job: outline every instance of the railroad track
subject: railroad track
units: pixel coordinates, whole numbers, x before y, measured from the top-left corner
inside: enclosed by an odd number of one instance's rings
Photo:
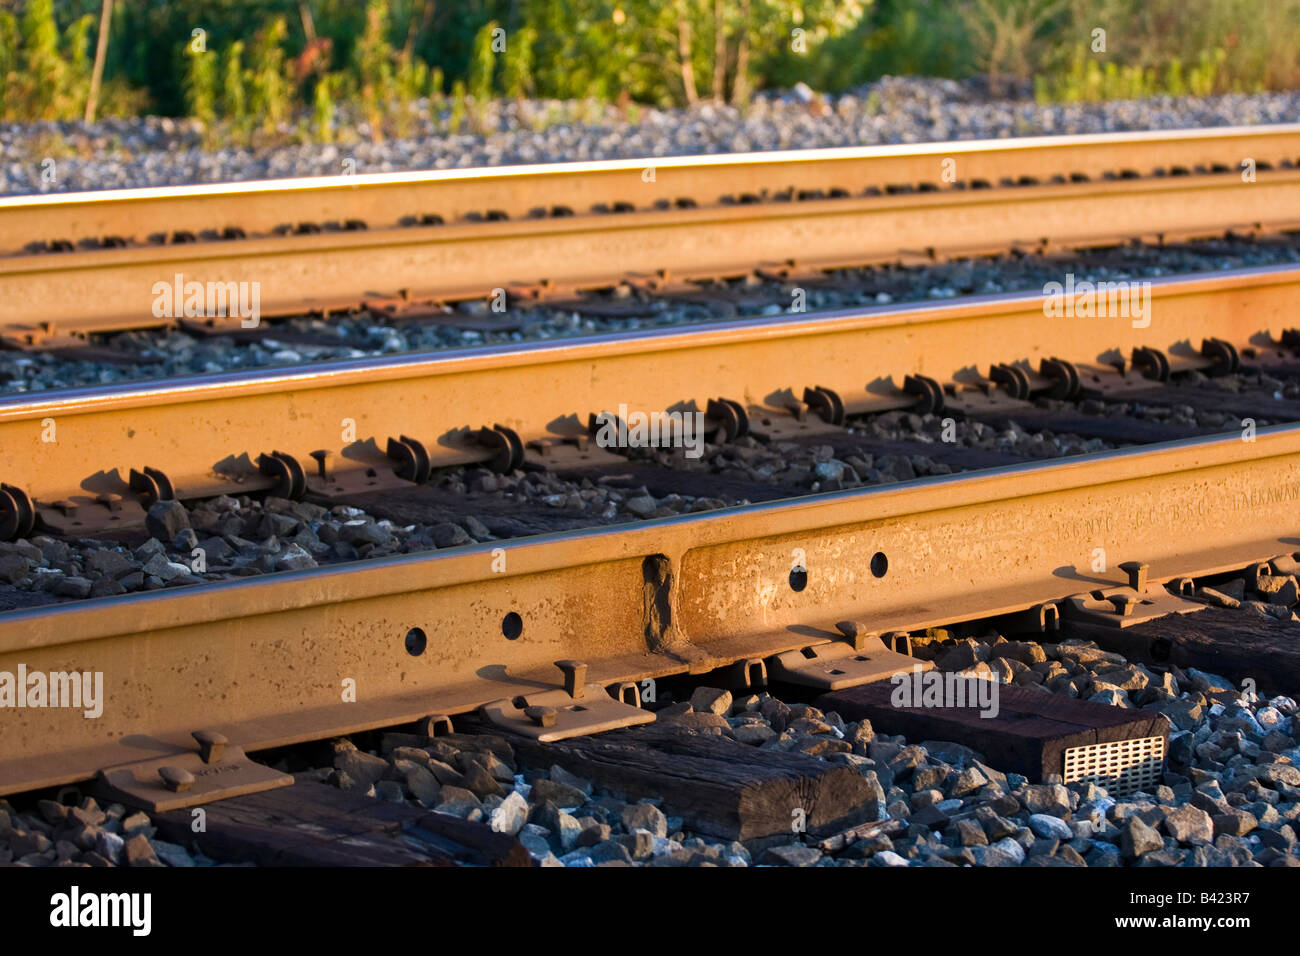
[[[701,766],[736,760],[732,744],[684,743],[650,726],[657,708],[644,708],[643,688],[727,686],[751,694],[770,681],[828,695],[803,720],[889,721],[865,687],[918,661],[952,671],[933,635],[989,627],[1055,649],[1057,631],[1123,649],[1119,662],[1207,669],[1217,649],[1131,627],[1216,602],[1214,587],[1243,574],[1243,593],[1275,594],[1298,569],[1292,506],[1300,493],[1300,336],[1294,306],[1300,270],[1285,266],[1153,281],[1141,313],[1067,317],[1045,313],[1045,295],[1008,295],[98,387],[0,398],[0,571],[85,583],[48,594],[83,599],[0,612],[0,672],[101,674],[109,707],[93,722],[76,710],[19,707],[0,736],[0,795],[97,780],[101,792],[164,817],[227,797],[272,802],[231,805],[229,826],[279,805],[272,796],[247,796],[292,782],[248,753],[407,725],[396,747],[435,750],[471,778],[508,739],[509,767],[626,765],[621,780],[662,779],[663,761],[687,754]],[[1193,169],[1248,145],[1280,211],[1294,208],[1292,130],[1051,142],[1048,151],[966,144],[957,160],[975,180],[1015,159],[1023,186],[941,193],[955,204],[983,194],[1023,217],[1037,189],[1119,196],[1134,183],[1169,201],[1181,185],[1220,191],[1230,176]],[[166,259],[202,270],[208,246],[265,255],[277,242],[329,270],[324,243],[375,229],[265,239],[247,237],[287,211],[298,184],[259,187],[244,238],[12,255],[9,276],[101,269],[111,284]],[[354,201],[392,212],[463,188],[474,203],[515,171],[328,185],[323,204],[344,217]],[[249,197],[173,191],[134,199],[138,218],[242,214]],[[1269,693],[1295,693],[1295,662],[1272,630],[1224,666],[1234,680],[1276,656]],[[81,237],[105,231],[116,200],[60,197],[41,224]],[[1169,726],[1070,713],[1097,745],[1138,740],[1163,754]],[[872,838],[860,799],[814,820],[820,853]],[[59,319],[24,344],[42,348],[139,321],[87,311],[80,326]],[[546,171],[560,196],[619,181],[641,164]],[[462,848],[445,859],[520,862],[517,846],[482,841],[467,829],[438,837]],[[203,587],[180,563],[197,530],[226,541]],[[733,177],[731,189],[764,188],[782,160],[700,164]],[[672,415],[668,449],[629,451],[636,415]],[[754,757],[757,778],[805,774],[816,786],[841,787],[821,765]],[[868,157],[901,177],[935,162],[939,147]],[[770,818],[750,830],[685,815],[691,826],[717,837],[770,841]],[[1167,175],[1103,178],[1163,149]],[[435,550],[435,526],[473,519],[481,531]],[[0,219],[29,228],[37,199],[0,208]],[[859,176],[865,152],[832,157],[824,170]],[[1041,778],[1064,769],[1061,749],[1024,770]],[[482,289],[409,291],[403,301],[477,295]],[[335,752],[335,772],[355,784],[361,758]],[[518,222],[513,210],[455,230],[502,229]],[[675,797],[685,806],[730,785],[703,782]],[[1049,185],[1047,169],[1086,169],[1087,181]],[[129,588],[119,566],[134,549],[146,567]],[[854,216],[918,197],[867,196]],[[290,571],[278,536],[314,559]],[[783,209],[854,202],[853,197],[792,199]],[[685,454],[687,421],[699,421],[700,458]],[[636,211],[594,217],[639,229]],[[607,744],[558,743],[615,729]],[[664,211],[673,229],[710,221]],[[927,732],[924,712],[891,733]],[[704,710],[662,711],[665,727]],[[735,209],[769,211],[782,203],[737,201]],[[403,826],[427,830],[434,821],[405,816]]]
[[[887,264],[804,275],[759,266],[747,276],[690,283],[690,288],[660,293],[624,283],[559,299],[507,301],[505,312],[496,312],[491,303],[475,300],[419,311],[374,307],[329,317],[306,315],[258,323],[258,328],[224,332],[192,325],[96,335],[71,346],[0,351],[0,384],[15,393],[212,373],[227,370],[281,366],[446,349],[676,327],[735,319],[836,311],[949,297],[1039,291],[1073,274],[1076,282],[1123,278],[1130,282],[1163,277],[1300,263],[1300,232],[1266,237],[1228,236],[1182,243],[1145,244],[1134,243],[1054,254],[1013,253],[918,266]]]
[[[1136,133],[669,159],[335,178],[1,199],[0,297],[9,305],[0,334],[12,346],[73,345],[91,334],[172,323],[183,317],[180,303],[158,316],[157,282],[257,283],[259,317],[345,310],[369,303],[400,309],[503,294],[530,299],[560,296],[628,280],[662,292],[688,287],[692,278],[744,275],[758,263],[814,276],[824,268],[1028,249],[1065,248],[1144,238],[1160,241],[1237,231],[1255,233],[1294,228],[1300,178],[1300,130],[1285,126],[1167,133]],[[247,318],[230,306],[200,321],[237,330]],[[1244,184],[1242,163],[1253,161],[1255,181]]]
[[[490,545],[341,568],[7,615],[0,625],[6,667],[20,659],[31,672],[80,668],[105,674],[104,701],[131,700],[128,708],[107,707],[95,727],[98,744],[61,712],[23,713],[8,725],[6,748],[33,748],[2,768],[11,789],[50,786],[105,769],[114,795],[165,812],[288,779],[244,758],[242,752],[375,727],[412,724],[405,747],[436,736],[470,711],[550,706],[561,712],[559,736],[645,720],[629,702],[647,682],[695,674],[753,689],[769,667],[772,678],[834,689],[832,674],[864,669],[879,676],[905,665],[910,633],[997,616],[1001,633],[1048,642],[1057,626],[1093,627],[1136,649],[1141,642],[1117,628],[1119,604],[1171,603],[1182,614],[1194,589],[1188,576],[1254,567],[1253,555],[1288,547],[1277,515],[1295,495],[1300,435],[1290,427],[1262,431],[1244,459],[1237,437],[1016,468],[645,524],[626,531],[591,532],[508,542],[503,570],[490,570],[498,555]],[[215,759],[230,776],[213,787],[192,738],[236,741]],[[1097,574],[1090,544],[1099,541],[1116,557],[1139,556],[1140,565]],[[162,767],[190,769],[199,783],[172,794],[153,775]],[[365,689],[355,703],[337,703],[340,680]],[[818,836],[852,821],[833,815],[815,821]],[[764,839],[770,836],[784,814],[758,813]],[[1272,658],[1282,684],[1294,677],[1290,658]],[[484,731],[518,735],[530,722],[518,721]],[[581,748],[562,752],[580,766],[597,758]],[[946,582],[959,578],[972,582],[957,596]],[[1274,564],[1283,572],[1295,566],[1285,552]],[[1236,663],[1260,674],[1258,648],[1254,659]],[[553,752],[532,750],[532,765]],[[1243,488],[1243,460],[1252,479]]]
[[[574,532],[242,581],[13,613],[0,620],[5,660],[39,666],[65,660],[69,639],[90,668],[116,675],[113,696],[149,685],[148,704],[95,723],[101,741],[128,740],[142,728],[184,750],[197,721],[256,748],[442,713],[451,715],[556,682],[551,661],[563,657],[586,661],[590,681],[610,685],[772,656],[808,643],[799,627],[825,628],[868,602],[872,629],[917,628],[1049,604],[1095,581],[1056,573],[1080,563],[1079,541],[1100,535],[1110,553],[1151,565],[1154,580],[1221,570],[1285,550],[1276,512],[1291,491],[1293,429],[1265,429],[1246,443],[1235,419],[1230,436],[1049,464],[1023,464],[906,485],[664,520],[650,526]],[[356,505],[379,492],[418,491],[435,469],[468,464],[578,470],[603,463],[629,468],[585,430],[557,436],[554,426],[626,404],[644,410],[707,405],[714,441],[764,434],[768,441],[834,442],[847,416],[908,410],[996,420],[1035,415],[1031,395],[1139,397],[1150,403],[1198,401],[1192,390],[1171,388],[1171,375],[1228,372],[1244,359],[1284,369],[1295,361],[1283,343],[1297,271],[1260,270],[1238,275],[1165,281],[1154,288],[1152,325],[1138,330],[1130,320],[1044,324],[1039,295],[934,304],[898,312],[772,322],[283,372],[7,400],[1,408],[8,534],[30,534],[33,521],[66,538],[125,535],[161,498],[201,498],[233,491]],[[129,746],[113,758],[67,727],[68,753],[49,749],[50,715],[14,719],[3,774],[12,787],[57,784],[133,758]],[[1259,422],[1287,420],[1290,405],[1269,395],[1202,396],[1198,402]],[[989,569],[983,584],[937,606],[933,582],[970,578],[975,565]],[[1237,498],[1195,515],[1178,500],[1238,482]],[[183,664],[216,648],[237,665],[218,689],[205,669]],[[335,683],[350,674],[370,689],[365,704],[329,706]],[[1138,365],[1095,366],[1099,349],[1131,349]],[[423,669],[407,650],[421,633],[442,664]],[[281,667],[311,659],[311,677],[286,688]],[[790,554],[806,552],[807,589],[794,590]],[[990,375],[960,386],[950,376],[983,360]],[[105,474],[117,474],[118,490],[85,491]],[[1202,350],[1156,350],[1152,344],[1199,341]],[[1169,430],[1130,426],[1148,441],[1169,437]],[[1077,411],[1048,423],[1087,428]],[[58,440],[41,443],[39,431],[52,420]],[[348,418],[356,430],[350,444],[337,445]],[[449,418],[461,406],[487,418]],[[1012,540],[992,531],[997,526],[1022,529]],[[1216,521],[1245,537],[1219,536]],[[1102,434],[1125,436],[1103,418]],[[1039,369],[1009,362],[1044,359]]]
[[[1094,398],[1140,393],[1157,402],[1159,387],[1180,371],[1232,372],[1242,358],[1265,367],[1288,364],[1292,307],[1300,270],[1276,268],[1154,282],[1149,326],[1128,318],[1046,320],[1042,295],[1011,295],[670,330],[274,370],[13,397],[0,401],[0,479],[7,495],[0,513],[0,536],[11,537],[40,520],[44,527],[81,535],[142,524],[145,506],[160,497],[188,500],[228,493],[270,492],[291,499],[310,493],[335,498],[426,480],[438,468],[483,463],[501,473],[525,463],[574,467],[597,457],[592,416],[625,407],[645,413],[690,408],[704,413],[707,428],[733,439],[750,430],[770,440],[834,434],[847,416],[894,410],[1011,416],[1032,415],[1031,397]],[[1286,414],[1267,401],[1238,403],[1243,418]]]

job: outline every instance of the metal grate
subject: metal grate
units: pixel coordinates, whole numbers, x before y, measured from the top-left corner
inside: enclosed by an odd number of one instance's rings
[[[1113,795],[1129,794],[1140,790],[1152,792],[1159,783],[1165,755],[1165,738],[1160,736],[1122,740],[1067,749],[1064,754],[1064,780],[1066,784],[1077,782],[1090,782],[1104,787]]]

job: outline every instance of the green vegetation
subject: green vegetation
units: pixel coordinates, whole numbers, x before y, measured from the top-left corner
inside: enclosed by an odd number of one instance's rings
[[[525,121],[540,125],[597,103],[619,103],[625,116],[638,115],[634,103],[666,107],[709,100],[744,106],[756,90],[804,84],[836,92],[891,73],[957,77],[986,74],[991,91],[1018,95],[1029,89],[1039,101],[1072,101],[1295,88],[1300,85],[1300,0],[506,0],[0,0],[0,120],[60,120],[150,112],[198,119],[210,142],[260,142],[299,138],[333,141],[364,135],[376,140],[410,135],[423,117],[445,131],[490,132],[494,99],[561,99],[589,105],[531,110]],[[91,91],[101,15],[110,23],[97,102]]]
[[[60,35],[55,16],[53,0],[28,0],[20,14],[0,8],[0,89],[4,93],[0,105],[0,119],[57,119],[81,113],[89,91],[91,66],[88,56],[88,40],[95,18],[87,15],[70,20]]]

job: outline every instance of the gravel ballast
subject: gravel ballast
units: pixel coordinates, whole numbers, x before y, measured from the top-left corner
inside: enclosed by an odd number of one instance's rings
[[[371,144],[366,127],[341,109],[337,122],[342,133],[364,141],[342,145],[299,144],[260,149],[232,148],[203,151],[201,129],[194,121],[165,118],[107,119],[91,125],[75,122],[0,125],[0,194],[73,191],[340,174],[348,166],[361,173],[850,146],[1049,135],[1287,123],[1300,116],[1300,93],[1283,92],[1051,105],[1039,105],[1030,100],[991,100],[979,90],[980,83],[912,77],[888,77],[840,95],[818,94],[805,88],[759,95],[746,110],[706,103],[683,109],[636,108],[634,114],[612,105],[558,101],[498,102],[489,105],[485,136],[448,132],[449,106],[419,102],[413,137]],[[56,159],[54,180],[43,175],[45,158]]]
[[[399,522],[352,505],[226,495],[187,504],[167,500],[150,506],[144,529],[124,538],[62,539],[45,535],[0,544],[0,610],[156,590],[516,538],[540,533],[691,514],[751,503],[751,498],[724,489],[732,481],[755,490],[771,489],[770,498],[864,488],[953,473],[962,469],[940,460],[955,450],[1006,456],[1007,461],[1053,459],[1114,449],[1116,443],[1062,432],[1028,430],[1011,421],[1005,428],[933,414],[895,411],[849,419],[842,439],[905,443],[906,450],[837,455],[832,444],[819,442],[760,442],[749,435],[721,445],[704,444],[699,459],[686,458],[683,449],[624,448],[629,467],[652,469],[577,479],[534,470],[497,474],[480,467],[448,468],[425,487],[437,496],[437,517],[411,521],[399,495],[386,505]],[[1036,402],[1043,410],[1155,422],[1171,428],[1237,429],[1238,420],[1213,409],[1149,403],[1140,396],[1130,401]],[[1197,371],[1178,376],[1182,388],[1231,394],[1244,388],[1266,388],[1283,399],[1300,399],[1300,381],[1246,372],[1209,379]],[[652,493],[645,483],[670,472],[681,473],[699,493]]]
[[[1071,274],[1079,281],[1126,281],[1300,263],[1300,240],[1289,237],[1270,241],[1228,238],[1167,247],[1137,245],[1073,256],[1012,255],[926,266],[884,266],[828,272],[834,286],[803,285],[798,282],[750,279],[724,284],[729,297],[699,304],[672,299],[638,299],[626,285],[588,296],[593,311],[519,303],[498,314],[480,300],[460,302],[434,321],[396,318],[365,311],[325,318],[307,317],[268,321],[267,333],[258,337],[202,336],[178,329],[143,330],[90,337],[94,351],[0,351],[0,395],[275,367],[284,367],[412,352],[428,352],[674,327],[761,316],[813,316],[825,311],[1014,292],[1037,292]],[[601,316],[601,305],[624,306],[638,301],[637,313],[629,317]],[[797,290],[801,292],[807,312],[791,312]]]

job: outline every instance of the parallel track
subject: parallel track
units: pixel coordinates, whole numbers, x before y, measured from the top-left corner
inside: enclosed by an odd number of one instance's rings
[[[1244,443],[1238,434],[727,510],[618,528],[591,530],[0,615],[0,671],[102,670],[110,705],[96,722],[63,711],[9,711],[0,752],[0,789],[12,791],[82,779],[107,766],[192,751],[191,731],[218,731],[248,750],[471,709],[559,684],[553,660],[582,660],[590,680],[611,688],[647,677],[705,671],[835,639],[834,622],[848,618],[877,633],[1034,609],[1124,578],[1089,572],[1093,547],[1149,565],[1152,582],[1228,569],[1288,551],[1300,478],[1300,428],[1279,426]],[[1063,358],[1104,394],[1158,386],[1125,363],[1124,373],[1103,364],[1121,350],[1161,348],[1167,370],[1217,370],[1233,349],[1188,347],[1211,338],[1255,359],[1285,363],[1299,270],[1269,269],[1157,283],[1151,325],[1136,330],[1129,319],[1044,319],[1041,296],[1016,295],[886,310],[365,363],[18,398],[0,404],[4,469],[32,489],[40,517],[78,537],[75,516],[111,511],[85,498],[71,511],[48,495],[87,491],[91,473],[150,464],[182,495],[238,490],[291,493],[256,469],[236,483],[214,471],[216,460],[324,445],[335,449],[328,481],[310,479],[302,492],[365,491],[364,453],[410,432],[443,438],[422,443],[438,466],[466,460],[466,446],[455,444],[468,415],[499,416],[526,440],[554,433],[556,419],[628,404],[648,410],[732,393],[755,414],[790,415],[791,429],[821,427],[818,399],[781,408],[804,385],[835,391],[848,414],[926,406],[933,393],[896,387],[895,377],[932,373],[955,412],[1035,407],[996,388],[957,385],[983,364],[1019,362],[1024,379],[1041,391],[1057,387],[1036,360]],[[405,484],[383,456],[372,464],[388,486]],[[357,441],[340,449],[339,426],[350,416]],[[357,681],[358,703],[339,703],[344,679]],[[124,504],[148,505],[148,494],[121,486]],[[428,648],[413,658],[406,638],[417,628]],[[808,584],[796,591],[790,569],[802,559]],[[39,441],[46,420],[57,423],[58,441]],[[523,635],[508,640],[510,614],[519,615]]]
[[[562,658],[585,662],[588,680],[611,687],[648,677],[701,672],[838,639],[835,622],[855,619],[863,632],[884,633],[1031,609],[1102,586],[1123,585],[1122,571],[1092,572],[1093,548],[1148,565],[1150,582],[1237,568],[1292,549],[1300,526],[1293,503],[1300,497],[1300,427],[1282,426],[1261,431],[1250,444],[1233,435],[747,507],[632,526],[499,543],[167,592],[0,615],[0,671],[102,671],[106,704],[102,718],[88,722],[78,710],[11,710],[0,745],[0,793],[76,781],[114,764],[193,753],[192,731],[217,731],[248,750],[471,710],[486,703],[555,688],[561,680],[551,663]],[[796,591],[791,568],[802,560],[807,585]],[[427,640],[412,657],[409,635],[417,627]],[[513,642],[505,618],[513,613],[523,626]],[[356,703],[340,697],[346,680],[355,681]]]
[[[27,347],[76,342],[93,333],[170,324],[175,318],[154,316],[155,282],[258,282],[262,316],[355,308],[366,302],[403,305],[487,296],[497,289],[539,292],[598,287],[634,277],[651,285],[745,273],[762,262],[804,270],[1034,248],[1286,229],[1300,224],[1300,126],[1282,126],[1168,133],[1135,133],[664,159],[425,173],[359,176],[0,199],[0,332],[4,341]],[[71,251],[34,253],[25,250],[34,235]],[[1240,164],[1247,158],[1256,162],[1257,181],[1243,183]]]
[[[105,715],[89,722],[76,710],[8,710],[0,740],[0,794],[77,781],[111,767],[192,756],[194,732],[220,733],[246,751],[473,710],[561,686],[554,661],[581,661],[587,679],[622,697],[640,679],[758,666],[778,653],[830,646],[843,620],[872,635],[1023,612],[1048,628],[1064,598],[1125,582],[1120,571],[1091,571],[1094,549],[1142,566],[1153,584],[1228,570],[1291,551],[1299,531],[1300,427],[1279,424],[1250,437],[1231,434],[656,520],[0,614],[0,671],[102,671]],[[1290,227],[1300,220],[1300,126],[657,161],[649,179],[643,162],[375,177],[0,201],[0,333],[31,346],[149,324],[153,283],[183,271],[190,278],[261,282],[264,315],[344,308],[375,298],[409,303],[471,297],[514,284],[589,288],[657,270],[659,282],[748,271],[758,261],[796,259],[800,269],[1051,244]],[[1147,317],[1046,318],[1042,296],[1022,294],[762,321],[13,397],[0,400],[0,540],[42,529],[71,538],[130,525],[154,499],[246,492],[325,499],[425,482],[434,469],[479,461],[503,469],[590,442],[587,415],[614,409],[706,408],[722,442],[750,423],[787,440],[843,426],[845,416],[893,410],[1027,413],[1033,397],[1125,396],[1160,387],[1174,372],[1233,372],[1240,362],[1293,368],[1299,269],[1277,268],[1154,282]],[[109,248],[33,254],[18,239],[114,239]],[[308,216],[312,224],[360,219],[366,228],[275,236]],[[1245,185],[1235,173],[1246,156],[1259,163],[1258,182]],[[200,241],[150,244],[150,231],[180,232]],[[949,157],[966,188],[949,188],[941,161]],[[203,231],[234,226],[243,238],[204,239]],[[403,217],[436,215],[444,224],[402,225]]]
[[[200,377],[0,398],[0,480],[12,496],[25,496],[48,525],[70,533],[109,529],[127,517],[108,508],[140,497],[128,476],[162,472],[171,498],[275,490],[282,496],[297,495],[278,466],[257,467],[261,456],[281,453],[314,493],[371,488],[369,468],[390,482],[397,462],[386,455],[391,443],[412,437],[431,468],[491,460],[502,455],[501,424],[523,444],[585,434],[591,415],[627,407],[648,412],[730,399],[754,417],[796,415],[819,421],[805,390],[823,388],[835,394],[847,414],[910,408],[936,410],[936,394],[916,390],[925,377],[948,393],[940,400],[960,412],[996,404],[1013,412],[1033,407],[993,385],[994,365],[1019,365],[1035,392],[1054,387],[1041,373],[1045,359],[1072,362],[1084,388],[1123,392],[1153,384],[1132,366],[1136,349],[1158,350],[1168,371],[1215,368],[1222,356],[1201,353],[1209,339],[1268,354],[1294,325],[1300,270],[1279,267],[1154,281],[1149,326],[1135,329],[1132,318],[1046,318],[1041,295],[1014,294],[619,335]],[[312,453],[324,451],[325,481]],[[0,498],[0,532],[7,508]]]

